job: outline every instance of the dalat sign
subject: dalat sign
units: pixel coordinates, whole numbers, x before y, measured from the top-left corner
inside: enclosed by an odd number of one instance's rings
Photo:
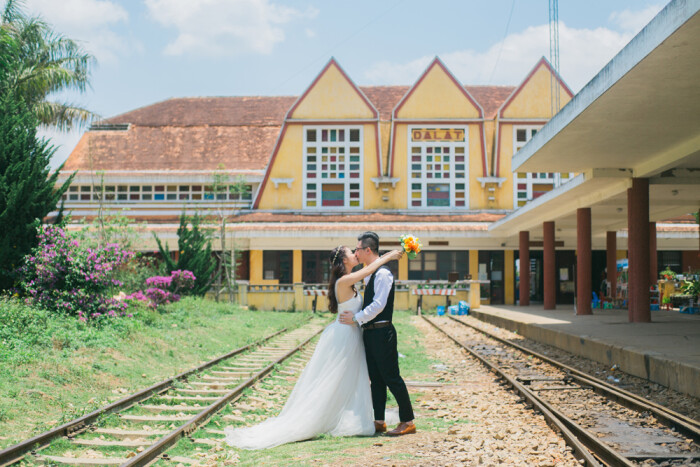
[[[411,138],[413,142],[430,141],[439,141],[443,142],[454,141],[464,141],[465,133],[465,129],[452,129],[448,128],[444,129],[427,128],[425,129],[415,129],[411,130]]]

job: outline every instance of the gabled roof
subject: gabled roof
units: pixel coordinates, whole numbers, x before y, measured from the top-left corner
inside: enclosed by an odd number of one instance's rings
[[[428,66],[419,78],[401,100],[395,108],[393,114],[395,118],[414,92],[419,89],[423,81],[431,72],[436,67],[440,68],[449,78],[462,93],[472,105],[476,108],[479,113],[479,118],[484,116],[483,108],[475,100],[462,84],[460,84],[454,76],[439,58],[440,57],[435,57],[433,61]]]
[[[297,98],[293,96],[244,96],[240,97],[193,97],[169,99],[139,108],[107,119],[103,123],[129,123],[129,129],[122,131],[87,131],[71,153],[63,169],[67,171],[82,170],[214,170],[222,163],[227,169],[248,170],[265,170],[286,114]],[[389,121],[393,110],[401,99],[409,91],[409,86],[364,86],[360,89],[378,111],[380,121]],[[504,86],[465,86],[467,90],[484,109],[487,118],[492,115],[513,88]]]
[[[514,89],[512,93],[502,104],[498,111],[499,118],[503,116],[503,114],[507,108],[530,81],[536,72],[543,66],[547,68],[552,75],[554,75],[558,82],[569,96],[570,98],[574,95],[570,88],[566,84],[561,77],[551,65],[549,61],[543,56],[540,59],[531,70],[523,81]]]
[[[286,118],[295,118],[294,114],[302,105],[307,97],[312,94],[317,86],[326,76],[329,71],[334,69],[338,71],[340,75],[351,89],[355,91],[375,119],[379,117],[378,111],[361,90],[351,79],[334,58],[331,58],[327,64],[300,97],[296,101],[287,113]],[[331,99],[341,97],[338,93],[339,89],[336,87],[329,93],[323,95],[325,99]]]

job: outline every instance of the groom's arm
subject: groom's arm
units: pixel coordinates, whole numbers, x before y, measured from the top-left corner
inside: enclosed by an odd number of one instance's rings
[[[354,319],[358,324],[362,325],[372,320],[385,308],[392,285],[393,281],[393,276],[387,268],[381,268],[376,272],[374,286],[375,294],[372,302],[366,307],[354,315]]]

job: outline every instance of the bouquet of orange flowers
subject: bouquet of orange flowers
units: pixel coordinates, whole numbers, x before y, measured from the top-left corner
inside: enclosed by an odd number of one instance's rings
[[[414,236],[409,234],[405,234],[400,237],[401,244],[407,255],[409,259],[414,259],[421,250],[422,246],[418,238]]]

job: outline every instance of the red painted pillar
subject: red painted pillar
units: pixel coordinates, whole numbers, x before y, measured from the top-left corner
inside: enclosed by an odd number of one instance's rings
[[[591,228],[591,208],[577,208],[577,273],[576,277],[577,289],[577,307],[576,315],[588,315],[592,314],[591,304],[592,300],[592,271]]]
[[[555,225],[553,221],[543,223],[543,277],[544,299],[544,310],[555,309],[556,305],[556,286],[555,253]]]
[[[610,284],[610,290],[609,294],[610,298],[616,298],[616,286],[617,274],[616,263],[617,259],[616,231],[608,231],[606,234],[606,258],[607,280]]]
[[[628,191],[628,220],[629,300],[629,307],[628,316],[630,322],[650,322],[649,289],[649,197],[649,184],[648,179],[640,178],[632,178],[632,186]]]
[[[520,306],[529,306],[530,302],[530,269],[529,246],[529,231],[521,231],[519,234],[519,258],[520,270],[519,293],[519,302]]]
[[[649,222],[649,263],[650,267],[649,272],[649,282],[650,286],[657,284],[658,278],[658,267],[657,244],[657,237],[656,222]]]

